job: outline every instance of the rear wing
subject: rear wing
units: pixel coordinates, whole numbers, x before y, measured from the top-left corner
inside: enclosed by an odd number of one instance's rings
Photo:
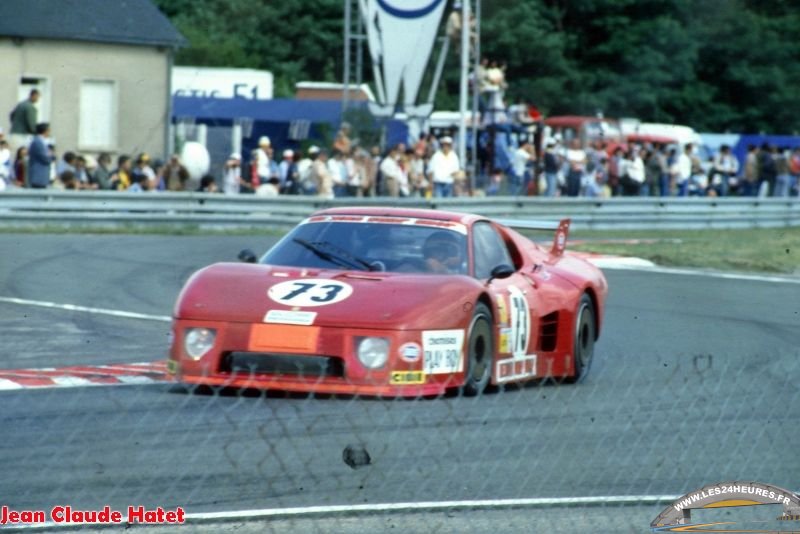
[[[567,218],[557,222],[551,221],[531,220],[494,219],[498,223],[514,229],[533,230],[554,230],[555,234],[550,253],[555,256],[561,256],[565,250],[571,222],[571,219]]]

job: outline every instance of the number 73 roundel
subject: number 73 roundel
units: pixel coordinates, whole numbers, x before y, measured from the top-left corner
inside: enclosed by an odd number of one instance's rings
[[[343,301],[349,297],[353,291],[352,286],[346,283],[329,279],[301,279],[282,282],[271,287],[268,291],[269,298],[276,302],[290,306],[309,307],[328,305]]]

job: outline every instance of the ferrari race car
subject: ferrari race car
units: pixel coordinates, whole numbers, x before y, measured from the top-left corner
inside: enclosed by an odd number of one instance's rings
[[[481,216],[432,210],[362,207],[328,209],[314,213],[293,229],[257,261],[251,252],[251,263],[217,263],[195,273],[185,284],[174,307],[173,337],[168,368],[178,381],[189,384],[308,392],[395,396],[438,395],[453,387],[469,395],[479,395],[487,386],[547,377],[575,382],[588,371],[602,322],[608,283],[599,269],[580,258],[564,253],[570,220],[558,224],[518,223],[529,228],[556,230],[552,248],[540,246],[508,226]]]

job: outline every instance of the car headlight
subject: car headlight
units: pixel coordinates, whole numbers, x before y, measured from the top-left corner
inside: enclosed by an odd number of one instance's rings
[[[377,369],[383,367],[387,362],[389,351],[389,342],[386,338],[372,337],[365,337],[358,342],[357,355],[359,360],[367,369]]]
[[[184,344],[186,353],[194,360],[198,360],[208,352],[213,347],[216,335],[216,330],[207,328],[190,328],[185,331]]]

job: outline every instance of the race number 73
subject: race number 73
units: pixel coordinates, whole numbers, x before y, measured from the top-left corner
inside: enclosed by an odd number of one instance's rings
[[[336,280],[312,279],[302,279],[282,282],[271,287],[268,292],[269,297],[276,302],[292,306],[320,306],[339,302],[349,297],[352,292],[352,286]]]

